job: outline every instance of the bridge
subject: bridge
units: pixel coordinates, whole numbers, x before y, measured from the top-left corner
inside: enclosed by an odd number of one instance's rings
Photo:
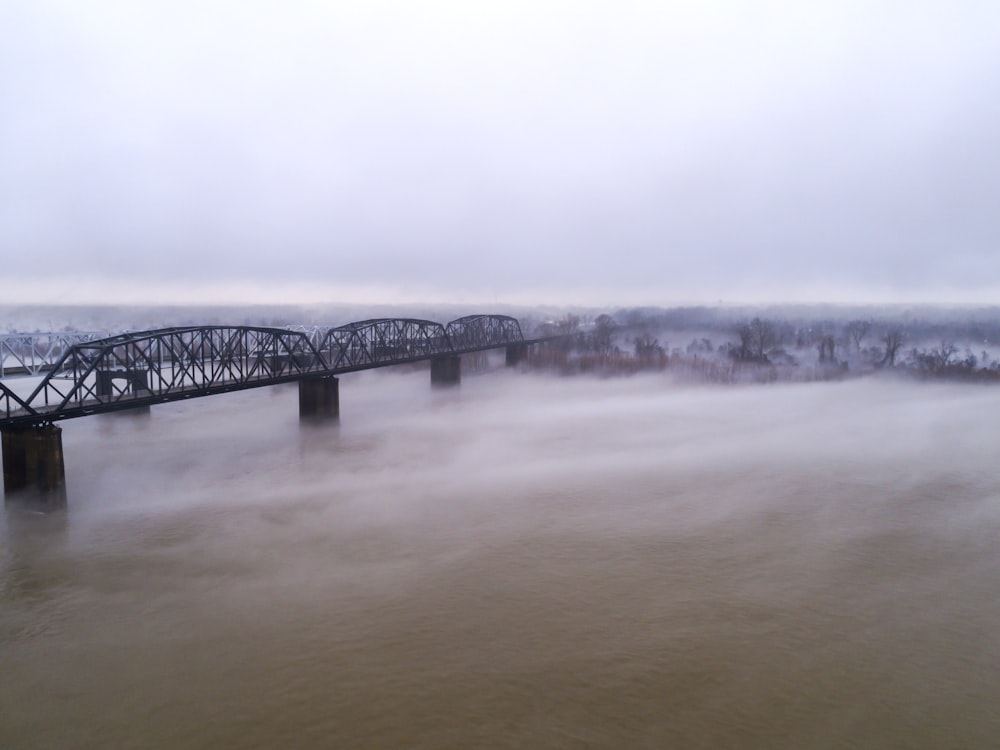
[[[75,344],[105,337],[107,333],[87,332],[49,332],[0,334],[0,379],[18,375],[35,375],[50,369],[61,354]]]
[[[57,421],[123,410],[147,410],[154,404],[297,381],[299,386],[299,416],[304,422],[339,419],[339,374],[429,360],[431,385],[448,386],[460,383],[460,355],[504,347],[508,366],[519,364],[532,344],[543,342],[547,337],[526,339],[516,318],[500,315],[469,315],[444,324],[426,320],[402,318],[369,319],[331,328],[296,329],[247,326],[189,326],[123,333],[99,338],[67,338],[42,353],[32,344],[31,362],[24,360],[22,341],[20,374],[45,376],[26,396],[0,381],[0,436],[2,440],[5,497],[26,491],[61,503],[66,500],[61,435]]]

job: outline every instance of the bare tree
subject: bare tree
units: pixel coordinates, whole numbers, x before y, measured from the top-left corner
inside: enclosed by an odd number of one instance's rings
[[[861,343],[872,327],[870,321],[864,320],[855,320],[848,323],[846,327],[846,331],[849,337],[855,344],[856,351],[861,351]]]
[[[929,353],[937,370],[945,369],[949,364],[952,358],[959,350],[952,342],[942,341],[939,347],[931,349]]]
[[[818,345],[819,359],[819,363],[836,362],[836,338],[831,334],[826,334],[820,337]]]
[[[538,326],[538,331],[541,335],[550,336],[563,336],[552,344],[553,348],[566,352],[570,351],[577,343],[581,335],[579,331],[580,319],[577,315],[568,314],[565,318],[555,321],[549,321],[542,323]]]
[[[538,332],[543,335],[571,335],[576,334],[579,329],[580,324],[580,320],[579,316],[569,314],[565,317],[556,321],[547,321],[543,322],[538,325]]]
[[[881,339],[885,346],[885,352],[882,360],[880,364],[884,366],[894,367],[897,354],[903,342],[903,332],[898,328],[890,328],[883,334]]]
[[[737,353],[740,360],[767,362],[767,352],[777,344],[777,336],[773,323],[756,318],[738,328],[738,334],[740,338],[740,346]]]
[[[574,334],[579,330],[580,322],[579,316],[571,314],[568,314],[565,318],[556,322],[556,329],[559,334]]]
[[[643,332],[635,338],[634,343],[636,359],[646,362],[661,358],[664,354],[664,347],[661,346],[656,338],[652,337],[648,332]]]
[[[590,339],[591,346],[596,353],[603,354],[607,354],[613,349],[613,337],[618,327],[617,323],[611,315],[603,314],[597,317],[594,322],[594,328],[591,334]]]

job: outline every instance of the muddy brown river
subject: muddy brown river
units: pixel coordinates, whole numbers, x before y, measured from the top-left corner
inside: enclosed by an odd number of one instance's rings
[[[367,373],[342,378],[339,427],[300,429],[294,385],[156,406],[148,417],[110,415],[63,422],[69,504],[65,513],[41,514],[9,502],[0,521],[0,748],[428,748],[992,748],[1000,744],[1000,389],[885,381],[734,387],[684,387],[662,377],[558,379],[502,371],[468,376],[456,391],[430,390],[427,372]]]

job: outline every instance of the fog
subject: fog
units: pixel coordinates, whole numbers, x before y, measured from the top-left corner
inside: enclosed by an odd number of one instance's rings
[[[731,2],[601,3],[552,0],[495,4],[369,2],[359,3],[146,2],[136,5],[97,0],[84,6],[62,0],[13,0],[0,8],[0,96],[7,104],[0,131],[0,250],[9,279],[0,301],[15,303],[416,302],[634,304],[795,301],[988,303],[996,299],[998,225],[992,199],[1000,190],[999,111],[996,100],[999,9],[988,2]]]
[[[156,406],[148,416],[108,415],[63,423],[69,508],[46,516],[8,504],[0,530],[1,746],[471,747],[829,747],[834,746],[983,747],[999,733],[995,676],[1000,488],[995,469],[997,392],[989,388],[876,379],[779,386],[695,387],[656,374],[629,378],[548,377],[496,367],[465,373],[458,389],[430,389],[426,370],[420,367],[342,376],[340,424],[315,429],[298,425],[296,387],[281,386]]]
[[[0,520],[0,747],[724,748],[987,747],[997,744],[1000,488],[996,464],[1000,326],[995,305],[1000,275],[1000,141],[998,4],[972,1],[695,2],[315,3],[11,0],[0,7],[0,329],[118,331],[177,325],[335,325],[372,317],[409,316],[444,321],[471,313],[513,314],[530,330],[564,334],[514,369],[466,356],[460,388],[432,389],[424,365],[342,376],[338,424],[300,425],[296,385],[262,388],[62,422],[68,507],[51,512],[7,496]]]

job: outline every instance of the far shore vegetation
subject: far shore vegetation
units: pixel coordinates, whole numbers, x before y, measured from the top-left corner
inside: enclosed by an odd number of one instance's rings
[[[570,315],[536,324],[537,335],[559,335],[565,337],[536,348],[528,357],[528,367],[571,373],[626,374],[648,371],[666,371],[683,380],[724,383],[834,380],[889,372],[919,378],[1000,383],[1000,317],[996,321],[946,317],[941,320],[876,318],[824,319],[795,319],[755,315],[741,319],[724,318],[712,311],[693,308],[672,310],[629,310],[592,317]]]

